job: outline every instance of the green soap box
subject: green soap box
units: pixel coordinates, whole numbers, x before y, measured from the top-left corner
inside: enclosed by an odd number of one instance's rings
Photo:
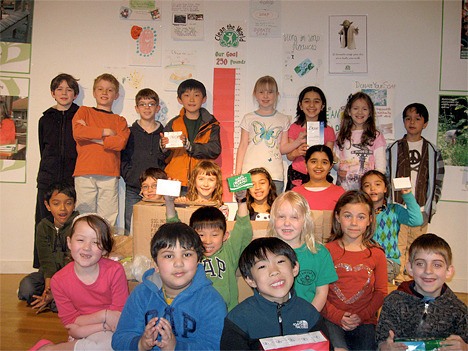
[[[250,173],[245,173],[247,174],[242,174],[240,175],[227,178],[229,190],[231,192],[236,192],[244,190],[246,190],[253,187],[252,179]]]
[[[409,351],[430,351],[437,350],[440,346],[440,341],[445,340],[443,339],[396,339],[393,341],[397,342],[402,343],[409,347],[406,349]]]

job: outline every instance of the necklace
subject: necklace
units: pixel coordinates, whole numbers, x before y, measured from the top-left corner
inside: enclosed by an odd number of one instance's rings
[[[172,296],[167,294],[166,290],[163,286],[162,290],[164,295],[166,299],[173,299],[171,300],[175,299],[176,296]]]

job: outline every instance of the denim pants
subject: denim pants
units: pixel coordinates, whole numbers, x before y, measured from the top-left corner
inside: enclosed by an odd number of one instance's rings
[[[364,351],[371,350],[376,350],[377,346],[375,340],[375,325],[371,324],[362,324],[353,330],[351,331],[346,331],[339,326],[325,319],[324,320],[329,332],[330,341],[335,348],[344,348],[348,350]]]

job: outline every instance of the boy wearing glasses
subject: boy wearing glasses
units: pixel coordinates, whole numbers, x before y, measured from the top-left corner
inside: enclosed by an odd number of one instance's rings
[[[125,228],[126,232],[130,231],[131,220],[133,211],[133,205],[141,200],[140,190],[142,191],[140,177],[148,168],[157,168],[163,171],[165,166],[164,156],[159,147],[160,141],[160,135],[163,131],[163,126],[154,117],[160,111],[159,101],[159,97],[157,93],[151,89],[146,88],[139,91],[135,98],[135,110],[140,115],[140,119],[134,122],[130,129],[130,136],[126,147],[121,154],[121,175],[126,183],[125,202]]]

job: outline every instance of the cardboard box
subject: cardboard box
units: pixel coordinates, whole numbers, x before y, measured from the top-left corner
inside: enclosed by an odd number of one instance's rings
[[[325,337],[320,331],[319,331],[302,334],[275,337],[260,339],[260,341],[263,350],[286,351],[315,350],[316,351],[329,351],[329,341]]]
[[[314,232],[315,240],[323,244],[325,244],[328,238],[330,237],[332,229],[333,211],[329,210],[325,210],[321,211],[317,210],[310,211],[313,220],[314,226]]]

